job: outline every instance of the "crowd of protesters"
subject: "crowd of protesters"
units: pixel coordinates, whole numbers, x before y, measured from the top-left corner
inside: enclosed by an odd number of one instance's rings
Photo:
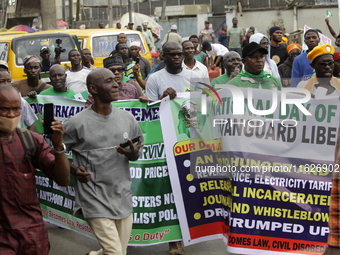
[[[7,63],[0,61],[0,131],[1,163],[0,179],[1,183],[0,200],[0,254],[48,254],[49,243],[36,194],[34,172],[37,167],[60,185],[65,186],[69,184],[70,173],[76,177],[76,199],[75,214],[83,216],[94,232],[102,249],[88,254],[125,254],[132,227],[131,179],[128,164],[129,160],[137,160],[144,142],[141,130],[135,119],[129,114],[112,106],[111,101],[137,99],[143,102],[158,101],[168,96],[172,99],[176,98],[177,93],[195,90],[191,80],[200,79],[214,87],[218,84],[265,89],[288,87],[297,87],[309,90],[313,98],[340,97],[340,35],[336,34],[326,18],[327,26],[335,39],[336,48],[329,44],[320,45],[320,32],[311,28],[304,35],[304,42],[308,49],[303,53],[301,45],[294,43],[286,45],[283,38],[284,31],[278,26],[270,27],[268,36],[251,27],[246,31],[238,26],[238,21],[235,16],[230,27],[225,23],[217,37],[209,21],[205,21],[204,28],[197,34],[191,35],[188,40],[183,40],[175,24],[171,25],[170,31],[161,39],[146,21],[136,27],[145,38],[150,51],[155,51],[155,44],[162,39],[162,48],[159,60],[152,67],[149,61],[140,55],[141,48],[138,42],[127,43],[127,36],[123,32],[118,35],[115,50],[103,60],[103,68],[94,68],[90,49],[68,51],[69,66],[66,71],[58,59],[51,61],[49,48],[43,45],[40,50],[40,57],[33,55],[26,56],[23,61],[26,78],[12,83]],[[35,130],[34,122],[36,118],[22,96],[34,98],[39,94],[86,100],[85,109],[68,120],[63,124],[56,120],[52,123],[52,148],[37,134],[17,128],[20,118],[31,131]],[[340,190],[337,178],[333,185],[330,218],[329,246],[325,254],[338,254],[340,249],[339,226],[339,204]],[[92,160],[90,166],[106,169],[96,175],[95,194],[87,183],[93,181],[93,176],[86,168],[88,164],[83,158]],[[24,133],[34,141],[34,155],[27,159],[22,138]],[[169,251],[171,255],[184,254],[181,242],[171,242]],[[65,155],[66,149],[73,152],[73,164],[69,163]],[[122,137],[130,144],[125,148],[116,145],[122,143]],[[41,72],[50,74],[48,81],[41,79]],[[139,141],[133,145],[131,138],[139,135]],[[133,29],[134,24],[129,22],[127,29]],[[104,24],[100,23],[99,28],[105,28]]]

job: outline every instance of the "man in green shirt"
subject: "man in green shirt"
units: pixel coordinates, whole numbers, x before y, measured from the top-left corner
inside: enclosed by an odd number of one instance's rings
[[[243,40],[243,30],[237,26],[238,24],[238,20],[235,16],[232,21],[233,25],[232,27],[228,29],[227,34],[227,47],[229,50],[230,51],[235,51],[239,53],[241,56],[241,47]]]
[[[262,48],[258,43],[252,42],[244,47],[242,54],[242,61],[244,65],[244,70],[234,78],[227,83],[239,87],[247,87],[267,89],[271,89],[275,87],[279,90],[281,90],[281,85],[279,80],[273,76],[262,70],[264,69],[265,59],[264,54],[268,54],[268,51],[264,48]]]
[[[63,66],[59,65],[60,64],[56,64],[51,67],[49,72],[50,74],[50,78],[52,87],[41,92],[40,95],[44,95],[57,96],[73,99],[79,99],[84,100],[82,95],[79,93],[77,94],[72,90],[66,87],[65,82],[66,84],[66,79],[67,75],[64,70]]]
[[[215,84],[227,84],[228,81],[238,75],[242,69],[242,61],[240,55],[236,52],[227,52],[223,57],[223,67],[226,69],[226,73],[212,80],[211,85],[213,87],[215,87]]]

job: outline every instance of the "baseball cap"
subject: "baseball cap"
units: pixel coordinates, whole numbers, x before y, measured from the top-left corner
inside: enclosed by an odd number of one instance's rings
[[[248,44],[243,48],[242,54],[242,58],[246,58],[245,57],[250,55],[257,51],[258,51],[264,54],[268,54],[268,51],[264,48],[263,48],[258,44],[254,42],[252,42]]]
[[[128,25],[134,25],[134,23],[133,22],[129,22]]]
[[[8,68],[8,63],[6,61],[0,60],[0,66],[5,66],[8,70],[9,66]]]
[[[50,52],[50,49],[46,46],[42,46],[40,49],[40,53],[42,53],[46,51]]]

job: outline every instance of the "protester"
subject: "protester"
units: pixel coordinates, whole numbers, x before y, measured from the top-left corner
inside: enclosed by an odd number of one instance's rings
[[[228,29],[227,36],[227,47],[229,50],[230,51],[236,51],[240,56],[241,54],[241,47],[243,40],[243,33],[242,29],[238,27],[238,20],[235,16],[232,20],[233,27],[232,25],[232,27]]]
[[[50,71],[50,75],[51,85],[54,87],[51,87],[40,93],[40,95],[45,95],[56,96],[73,99],[80,99],[84,100],[81,96],[81,99],[74,91],[66,87],[66,83],[67,75],[64,70],[63,66],[59,65],[60,64],[56,64],[51,67]]]
[[[205,21],[205,28],[200,31],[199,36],[199,41],[200,49],[202,49],[202,43],[206,41],[210,43],[215,43],[215,34],[214,30],[210,28],[210,23],[209,21]]]
[[[75,186],[76,190],[74,216],[83,216],[95,234],[102,249],[97,252],[91,252],[87,254],[120,254],[125,255],[132,228],[132,201],[131,180],[129,162],[138,160],[140,151],[144,143],[142,132],[138,123],[132,115],[126,111],[113,107],[111,102],[119,99],[118,85],[112,72],[104,68],[99,68],[90,72],[87,78],[87,86],[94,99],[93,105],[65,121],[65,127],[64,142],[68,149],[72,151],[74,165],[71,165],[71,173],[76,176]],[[130,139],[140,136],[138,143],[134,145]],[[129,146],[125,148],[120,147],[119,144],[129,141]]]
[[[218,39],[219,43],[226,47],[227,47],[227,32],[228,28],[227,24],[223,24],[222,27],[221,34],[220,32],[219,37]]]
[[[105,26],[103,22],[100,22],[98,25],[99,28],[101,29],[105,29]]]
[[[225,54],[229,52],[227,48],[220,44],[214,43],[216,44],[210,44],[210,43],[206,41],[207,42],[203,42],[203,51],[206,52],[208,59],[208,67],[212,68],[214,71],[215,67],[220,66],[223,75],[225,72],[225,71],[222,65],[222,59]],[[214,63],[213,65],[212,63],[212,56],[215,56]]]
[[[21,100],[18,91],[10,85],[2,84],[0,87],[0,145],[2,149],[0,155],[1,168],[0,175],[1,184],[0,195],[0,240],[1,254],[49,254],[50,247],[47,230],[43,218],[39,200],[37,196],[35,172],[37,168],[42,171],[48,178],[53,179],[59,186],[68,186],[70,178],[70,164],[65,154],[64,146],[62,143],[64,128],[60,121],[54,120],[51,127],[54,132],[51,138],[53,145],[52,149],[39,134],[28,131],[27,136],[31,138],[32,146],[34,146],[35,154],[26,153],[26,147],[18,135],[24,135],[22,129],[17,128],[21,115]]]
[[[109,70],[113,73],[115,77],[114,79],[115,81],[118,85],[118,91],[119,95],[118,100],[139,99],[143,102],[147,102],[148,100],[144,95],[144,94],[139,87],[139,92],[135,85],[127,82],[123,82],[124,66],[123,60],[120,54],[116,53],[111,55],[107,58],[103,60],[104,69],[105,68]],[[94,103],[94,100],[92,94],[89,94],[87,101],[85,105],[85,108],[87,108]],[[137,86],[139,86],[138,83]]]
[[[2,60],[0,60],[0,71],[9,71],[8,63],[6,61]]]
[[[290,87],[291,85],[292,66],[295,58],[299,55],[301,54],[301,46],[298,44],[290,44],[287,48],[288,57],[283,64],[281,64],[278,68],[279,74],[281,78],[281,82],[283,87]]]
[[[249,42],[254,42],[258,44],[262,47],[266,49],[268,52],[268,54],[265,54],[265,62],[264,71],[272,75],[278,79],[280,79],[280,74],[279,76],[278,68],[275,62],[275,61],[270,58],[270,52],[269,41],[268,37],[263,34],[259,33],[255,33],[255,34],[251,36]]]
[[[153,28],[149,25],[147,26],[148,30],[150,30],[153,37],[154,43],[154,48],[153,46],[152,51],[155,52],[156,48],[155,50],[155,45],[159,40],[160,42],[160,37],[155,33],[155,29]]]
[[[335,52],[334,55],[334,59],[333,57],[334,63],[334,67],[333,76],[334,76],[338,78],[340,77],[340,52]]]
[[[194,46],[191,42],[187,40],[182,43],[183,50],[184,54],[184,57],[182,65],[183,69],[186,69],[191,70],[197,73],[202,80],[203,78],[203,82],[210,83],[209,80],[209,75],[207,67],[198,61],[194,58],[194,53],[195,51]]]
[[[70,89],[74,91],[76,93],[80,93],[87,90],[86,83],[86,78],[90,71],[88,68],[84,67],[81,63],[81,56],[78,50],[74,49],[69,52],[69,58],[68,58],[71,63],[71,67],[70,69],[66,71],[67,76],[66,81],[66,86]]]
[[[166,34],[162,43],[161,44],[163,48],[163,45],[167,42],[171,41],[175,41],[179,43],[182,43],[182,38],[177,32],[177,27],[175,24],[171,25],[171,30]]]
[[[128,27],[127,28],[131,30],[133,30],[133,27],[134,23],[130,21],[128,24]]]
[[[148,45],[150,52],[151,50],[151,42],[149,38],[148,34],[144,33],[141,26],[139,24],[136,29],[138,31],[142,33],[146,42],[146,44]]]
[[[162,55],[165,60],[166,64],[166,69],[164,68],[161,70],[152,74],[148,79],[146,85],[146,95],[150,101],[156,101],[164,98],[169,95],[172,100],[176,96],[176,92],[183,92],[187,91],[190,87],[190,79],[195,78],[199,78],[198,74],[190,70],[182,69],[183,54],[183,50],[182,46],[178,42],[170,41],[163,46],[163,50]]]
[[[38,57],[34,55],[28,55],[23,59],[24,67],[24,73],[26,73],[27,77],[27,79],[25,79],[13,82],[13,84],[12,85],[18,89],[22,97],[24,97],[28,96],[34,98],[35,98],[37,94],[40,94],[40,92],[51,87],[51,85],[47,84],[39,79],[40,69],[40,61]]]
[[[127,43],[127,37],[125,33],[120,33],[117,37],[117,42],[119,43],[120,42]]]
[[[146,79],[146,78],[149,73],[151,69],[151,66],[149,61],[145,58],[140,55],[140,42],[135,41],[131,43],[130,48],[130,53],[132,57],[132,59],[136,64],[137,59],[139,59],[139,67],[142,77],[142,79]]]
[[[336,33],[330,25],[329,23],[329,19],[327,18],[326,17],[325,21],[328,28],[332,36],[336,39],[335,41],[335,45],[338,47],[340,47],[340,33],[338,34]]]
[[[226,70],[226,73],[212,80],[211,84],[210,85],[215,88],[215,84],[227,84],[229,80],[233,79],[236,76],[241,72],[242,68],[242,61],[240,55],[236,52],[232,51],[227,53],[223,56],[223,66]]]
[[[314,49],[314,47],[318,46],[319,42],[320,42],[319,35],[317,31],[313,29],[309,29],[304,35],[304,41],[308,48],[308,50],[295,58],[293,63],[292,74],[291,87],[296,87],[298,83],[302,80],[306,80],[310,79],[315,72],[313,68],[311,67],[310,63],[311,63],[309,59],[307,58],[307,54]]]
[[[121,29],[121,23],[117,22],[119,23],[116,23],[116,29]]]
[[[250,37],[255,33],[255,32],[256,31],[251,28],[250,27],[246,33],[245,39],[243,40],[242,45],[242,49],[248,44],[249,44]]]
[[[198,40],[199,40],[197,35],[192,35],[189,37],[189,41],[191,41],[193,43],[195,51],[194,54],[194,58],[201,63],[207,66],[207,62],[206,58],[207,54],[200,50],[200,47],[198,47]]]
[[[274,26],[269,29],[270,34],[270,58],[274,60],[277,66],[278,66],[284,62],[288,57],[287,51],[286,47],[282,44],[279,43],[282,41],[282,32],[281,28],[277,26]]]
[[[148,28],[148,24],[149,22],[147,21],[143,21],[142,25],[143,27],[143,33],[146,34],[149,39],[150,43],[150,49],[154,48],[154,40],[151,30],[148,29],[147,26]]]
[[[82,48],[81,54],[82,64],[83,66],[89,68],[87,69],[93,70],[97,68],[95,67],[91,64],[92,55],[91,57],[91,51],[89,49],[85,48],[83,50]]]
[[[51,62],[50,57],[51,56],[50,49],[46,46],[42,46],[40,50],[40,56],[42,60],[40,64],[41,73],[42,72],[49,72],[50,68],[50,67],[55,63]]]
[[[313,50],[308,53],[307,57],[311,62],[311,66],[315,71],[315,76],[306,81],[301,81],[297,87],[306,89],[310,91],[313,98],[319,99],[331,97],[340,97],[340,80],[333,76],[334,62],[333,58],[334,50],[333,46],[327,44],[323,44],[325,45],[316,46]]]
[[[27,129],[35,133],[36,129],[35,121],[38,120],[33,110],[26,100],[24,100],[21,96],[21,118],[18,126],[23,129],[25,124],[27,128]],[[12,81],[11,76],[9,72],[5,70],[0,70],[0,84],[4,84],[11,85]]]
[[[276,89],[281,90],[281,85],[279,80],[273,76],[263,70],[265,63],[265,54],[268,54],[268,51],[255,42],[252,42],[244,47],[242,54],[242,61],[244,65],[244,70],[234,78],[228,81],[228,84],[237,86],[238,87],[247,87],[267,89],[278,88]]]

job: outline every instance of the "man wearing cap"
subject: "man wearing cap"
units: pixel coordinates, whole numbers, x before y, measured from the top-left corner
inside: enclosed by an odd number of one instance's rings
[[[334,62],[334,66],[333,75],[338,78],[340,78],[340,52],[335,52],[334,55],[334,59],[333,57]]]
[[[311,63],[309,59],[307,58],[307,54],[314,49],[314,47],[318,46],[319,42],[320,42],[319,35],[317,31],[313,29],[309,29],[304,35],[304,41],[308,48],[308,50],[295,58],[293,63],[291,87],[296,87],[298,83],[302,80],[306,80],[310,79],[315,72],[313,68],[311,67],[310,63]]]
[[[221,44],[217,43],[211,44],[209,42],[205,41],[202,45],[202,50],[207,54],[208,58],[208,67],[210,67],[213,69],[219,65],[222,70],[222,74],[226,73],[222,65],[222,60],[224,55],[229,52],[229,50]],[[212,56],[215,56],[214,63],[213,65],[212,61]]]
[[[232,51],[227,53],[223,56],[223,67],[225,68],[226,72],[226,73],[212,80],[211,84],[210,85],[215,88],[215,84],[227,84],[229,80],[233,79],[236,76],[241,72],[242,68],[242,61],[240,55],[236,52]]]
[[[297,87],[306,89],[310,91],[312,95],[312,97],[318,99],[328,97],[340,97],[340,80],[333,76],[334,62],[333,58],[334,50],[333,46],[326,44],[322,45],[316,46],[313,50],[308,53],[307,57],[311,62],[311,66],[315,71],[315,76],[306,81],[301,81]]]
[[[240,56],[241,54],[241,47],[243,40],[243,31],[242,29],[238,27],[238,21],[237,17],[232,18],[232,22],[233,26],[232,27],[228,29],[227,36],[227,47],[229,50],[230,51],[236,51]]]
[[[264,54],[268,54],[268,51],[255,42],[252,42],[245,46],[242,52],[242,61],[244,65],[244,70],[234,78],[228,81],[228,84],[234,85],[238,87],[247,87],[267,89],[271,89],[276,88],[281,91],[281,85],[279,80],[265,71],[263,71],[265,63],[265,58]]]
[[[0,71],[9,71],[8,63],[6,61],[2,60],[0,60]]]
[[[166,34],[162,43],[161,42],[162,48],[163,46],[166,42],[175,41],[181,44],[182,42],[182,38],[177,32],[177,25],[173,24],[172,26],[171,24],[171,30]]]
[[[128,28],[127,29],[133,30],[133,27],[134,23],[130,21],[128,24]]]
[[[41,72],[49,72],[50,68],[54,63],[53,64],[50,60],[51,52],[50,54],[50,49],[46,46],[42,46],[40,50],[40,56],[42,60],[40,64]]]
[[[130,53],[133,61],[136,63],[137,59],[139,59],[139,64],[136,65],[139,65],[138,69],[139,69],[142,76],[142,79],[145,80],[151,69],[151,66],[149,61],[145,58],[140,55],[140,46],[141,42],[137,41],[135,41],[130,44]]]
[[[143,21],[142,25],[143,27],[143,33],[147,35],[150,41],[150,48],[152,49],[154,46],[154,41],[152,33],[148,28],[148,23],[150,22],[146,21]]]
[[[200,78],[204,79],[203,82],[208,83],[210,83],[208,70],[206,66],[201,63],[194,58],[194,53],[195,51],[193,43],[188,40],[187,40],[182,43],[182,44],[184,55],[183,64],[182,62],[182,67],[186,69],[191,70],[197,73],[200,77]]]
[[[298,44],[290,44],[287,48],[288,57],[285,61],[285,62],[281,64],[278,68],[279,73],[281,78],[281,82],[283,87],[290,87],[291,85],[292,66],[295,58],[299,55],[301,54],[301,46]]]
[[[215,43],[215,35],[214,30],[210,28],[210,23],[209,21],[205,21],[205,28],[200,31],[199,36],[199,41],[200,49],[202,49],[202,43],[206,41],[210,43]]]
[[[270,58],[274,60],[277,66],[278,66],[284,62],[288,57],[287,51],[285,46],[282,44],[279,43],[282,41],[282,32],[281,28],[277,26],[272,26],[269,31],[270,37],[270,56],[271,54]]]
[[[12,86],[16,87],[19,91],[20,92],[22,97],[24,97],[28,96],[34,98],[35,98],[38,93],[39,95],[42,91],[51,87],[51,85],[47,84],[41,80],[40,79],[39,74],[40,76],[40,60],[37,56],[33,55],[28,55],[23,59],[24,69],[24,73],[26,73],[27,77],[27,79],[20,80],[13,82]]]
[[[74,49],[72,49],[69,53],[69,60],[71,63],[71,67],[70,69],[66,71],[67,76],[66,81],[66,86],[70,89],[74,91],[76,93],[80,93],[87,90],[86,82],[86,78],[90,71],[88,68],[84,67],[81,63],[81,56],[78,50]]]

